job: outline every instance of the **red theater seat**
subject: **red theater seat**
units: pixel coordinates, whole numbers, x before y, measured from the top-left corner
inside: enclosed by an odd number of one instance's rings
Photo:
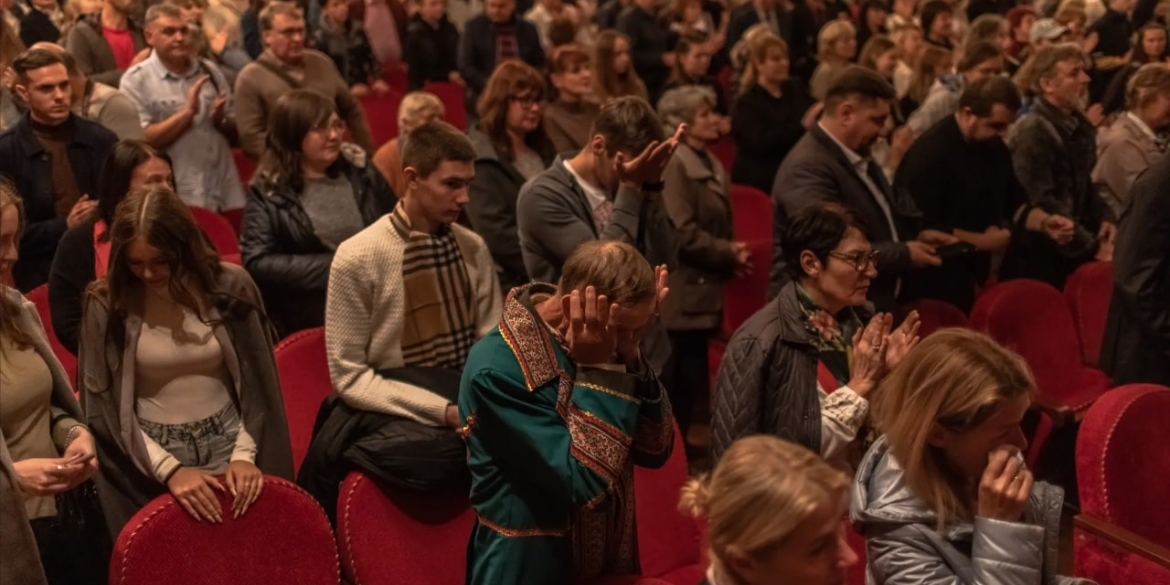
[[[1165,426],[1170,417],[1170,388],[1137,384],[1110,390],[1090,408],[1082,423],[1078,437],[1076,463],[1081,510],[1074,527],[1074,566],[1076,575],[1090,578],[1102,584],[1170,584],[1170,508],[1167,504],[1167,478],[1170,474],[1170,442],[1165,441]]]
[[[1091,262],[1080,267],[1071,275],[1065,286],[1064,293],[1070,307],[1080,343],[1082,361],[1087,365],[1097,366],[1113,290],[1113,277],[1112,264],[1108,262]]]
[[[53,352],[69,377],[75,384],[77,371],[77,358],[60,343],[53,329],[51,321],[51,312],[48,297],[48,290],[47,285],[42,285],[25,294],[25,297],[35,305]],[[78,391],[75,386],[74,391]]]
[[[316,418],[322,402],[333,391],[327,363],[323,327],[296,332],[284,339],[275,347],[274,352],[288,424],[293,456],[294,468],[298,470],[309,448]]]
[[[752,257],[752,274],[744,278],[735,278],[724,285],[724,298],[722,335],[727,339],[744,321],[766,304],[772,256],[772,204],[767,195],[754,188],[740,185],[732,185],[730,192],[735,238],[748,244]]]
[[[372,93],[359,100],[365,114],[372,136],[375,150],[398,135],[397,115],[403,94],[393,91],[384,95],[376,95]]]
[[[233,150],[233,158],[241,181],[245,186],[248,185],[257,167],[257,161],[248,156],[240,149],[237,148]]]
[[[919,335],[924,338],[938,329],[952,327],[966,327],[970,324],[967,316],[958,308],[946,302],[933,299],[918,299],[899,308],[897,321],[895,325],[899,324],[911,311],[918,310],[920,320]]]
[[[697,522],[678,510],[680,493],[689,475],[683,438],[676,427],[672,454],[665,465],[657,469],[635,467],[635,496],[638,545],[641,568],[644,575],[661,579],[675,585],[694,585],[702,580],[706,567],[700,564],[700,532]]]
[[[314,499],[291,482],[266,475],[262,494],[245,515],[237,519],[231,518],[231,496],[225,491],[216,493],[225,512],[222,525],[195,521],[169,494],[158,497],[132,517],[115,542],[109,577],[110,585],[237,585],[247,583],[318,585],[336,585],[339,580],[337,547],[327,518]]]
[[[734,141],[728,136],[724,136],[714,143],[710,145],[709,150],[720,162],[724,167],[725,171],[729,177],[734,163],[737,151]]]
[[[227,219],[215,212],[207,209],[196,207],[189,207],[195,222],[208,237],[218,253],[222,256],[239,255],[238,236]]]
[[[464,98],[465,91],[462,87],[452,83],[442,83],[430,82],[423,87],[423,91],[434,94],[443,103],[445,111],[444,120],[450,124],[461,130],[466,130],[468,121]]]

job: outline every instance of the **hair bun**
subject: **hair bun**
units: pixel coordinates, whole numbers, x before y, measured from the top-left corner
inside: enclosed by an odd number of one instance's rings
[[[680,492],[679,510],[695,518],[707,515],[709,508],[709,477],[706,473],[698,477],[689,479]]]

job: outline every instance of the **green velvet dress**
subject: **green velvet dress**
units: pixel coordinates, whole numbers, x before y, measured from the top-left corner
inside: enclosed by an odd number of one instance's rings
[[[668,460],[673,444],[673,426],[669,404],[651,368],[643,362],[638,374],[578,367],[558,338],[534,310],[534,300],[554,293],[552,285],[536,283],[509,292],[500,326],[473,346],[465,366],[458,404],[472,477],[471,500],[478,517],[468,546],[467,581],[468,585],[564,585],[610,575],[639,573],[633,497],[633,465],[658,468]]]

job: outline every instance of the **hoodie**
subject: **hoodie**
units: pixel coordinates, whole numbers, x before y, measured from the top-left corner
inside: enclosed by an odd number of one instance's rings
[[[1061,511],[1063,492],[1060,488],[1039,482],[1034,485],[1023,522],[1010,522],[978,517],[971,523],[956,520],[939,532],[934,529],[938,517],[906,484],[903,470],[889,451],[887,440],[883,437],[872,446],[862,461],[855,478],[851,499],[851,519],[854,526],[867,540],[867,584],[910,585],[1068,585],[1090,581],[1056,576]]]

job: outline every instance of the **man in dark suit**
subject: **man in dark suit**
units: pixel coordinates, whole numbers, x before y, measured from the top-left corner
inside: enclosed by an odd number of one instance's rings
[[[1150,166],[1131,188],[1129,205],[1121,215],[1113,258],[1114,284],[1100,359],[1101,366],[1112,378],[1115,384],[1146,383],[1170,385],[1170,196],[1170,153]]]
[[[877,73],[859,66],[851,66],[841,73],[827,92],[822,119],[799,141],[783,162],[777,174],[772,191],[774,206],[774,259],[771,275],[770,296],[774,296],[787,280],[780,250],[780,234],[784,233],[788,218],[810,204],[821,201],[834,201],[851,208],[867,228],[867,235],[878,253],[877,268],[879,275],[870,288],[869,298],[881,312],[895,309],[899,276],[916,267],[937,266],[941,264],[934,247],[958,241],[952,235],[928,229],[919,234],[916,224],[921,214],[908,197],[896,197],[879,165],[870,158],[869,149],[883,133],[895,94],[891,85]]]
[[[486,0],[483,13],[467,22],[459,45],[458,62],[459,72],[467,86],[467,104],[469,113],[474,115],[477,101],[498,62],[510,59],[518,59],[542,71],[545,65],[545,53],[541,45],[538,32],[533,24],[517,15],[515,0]]]

